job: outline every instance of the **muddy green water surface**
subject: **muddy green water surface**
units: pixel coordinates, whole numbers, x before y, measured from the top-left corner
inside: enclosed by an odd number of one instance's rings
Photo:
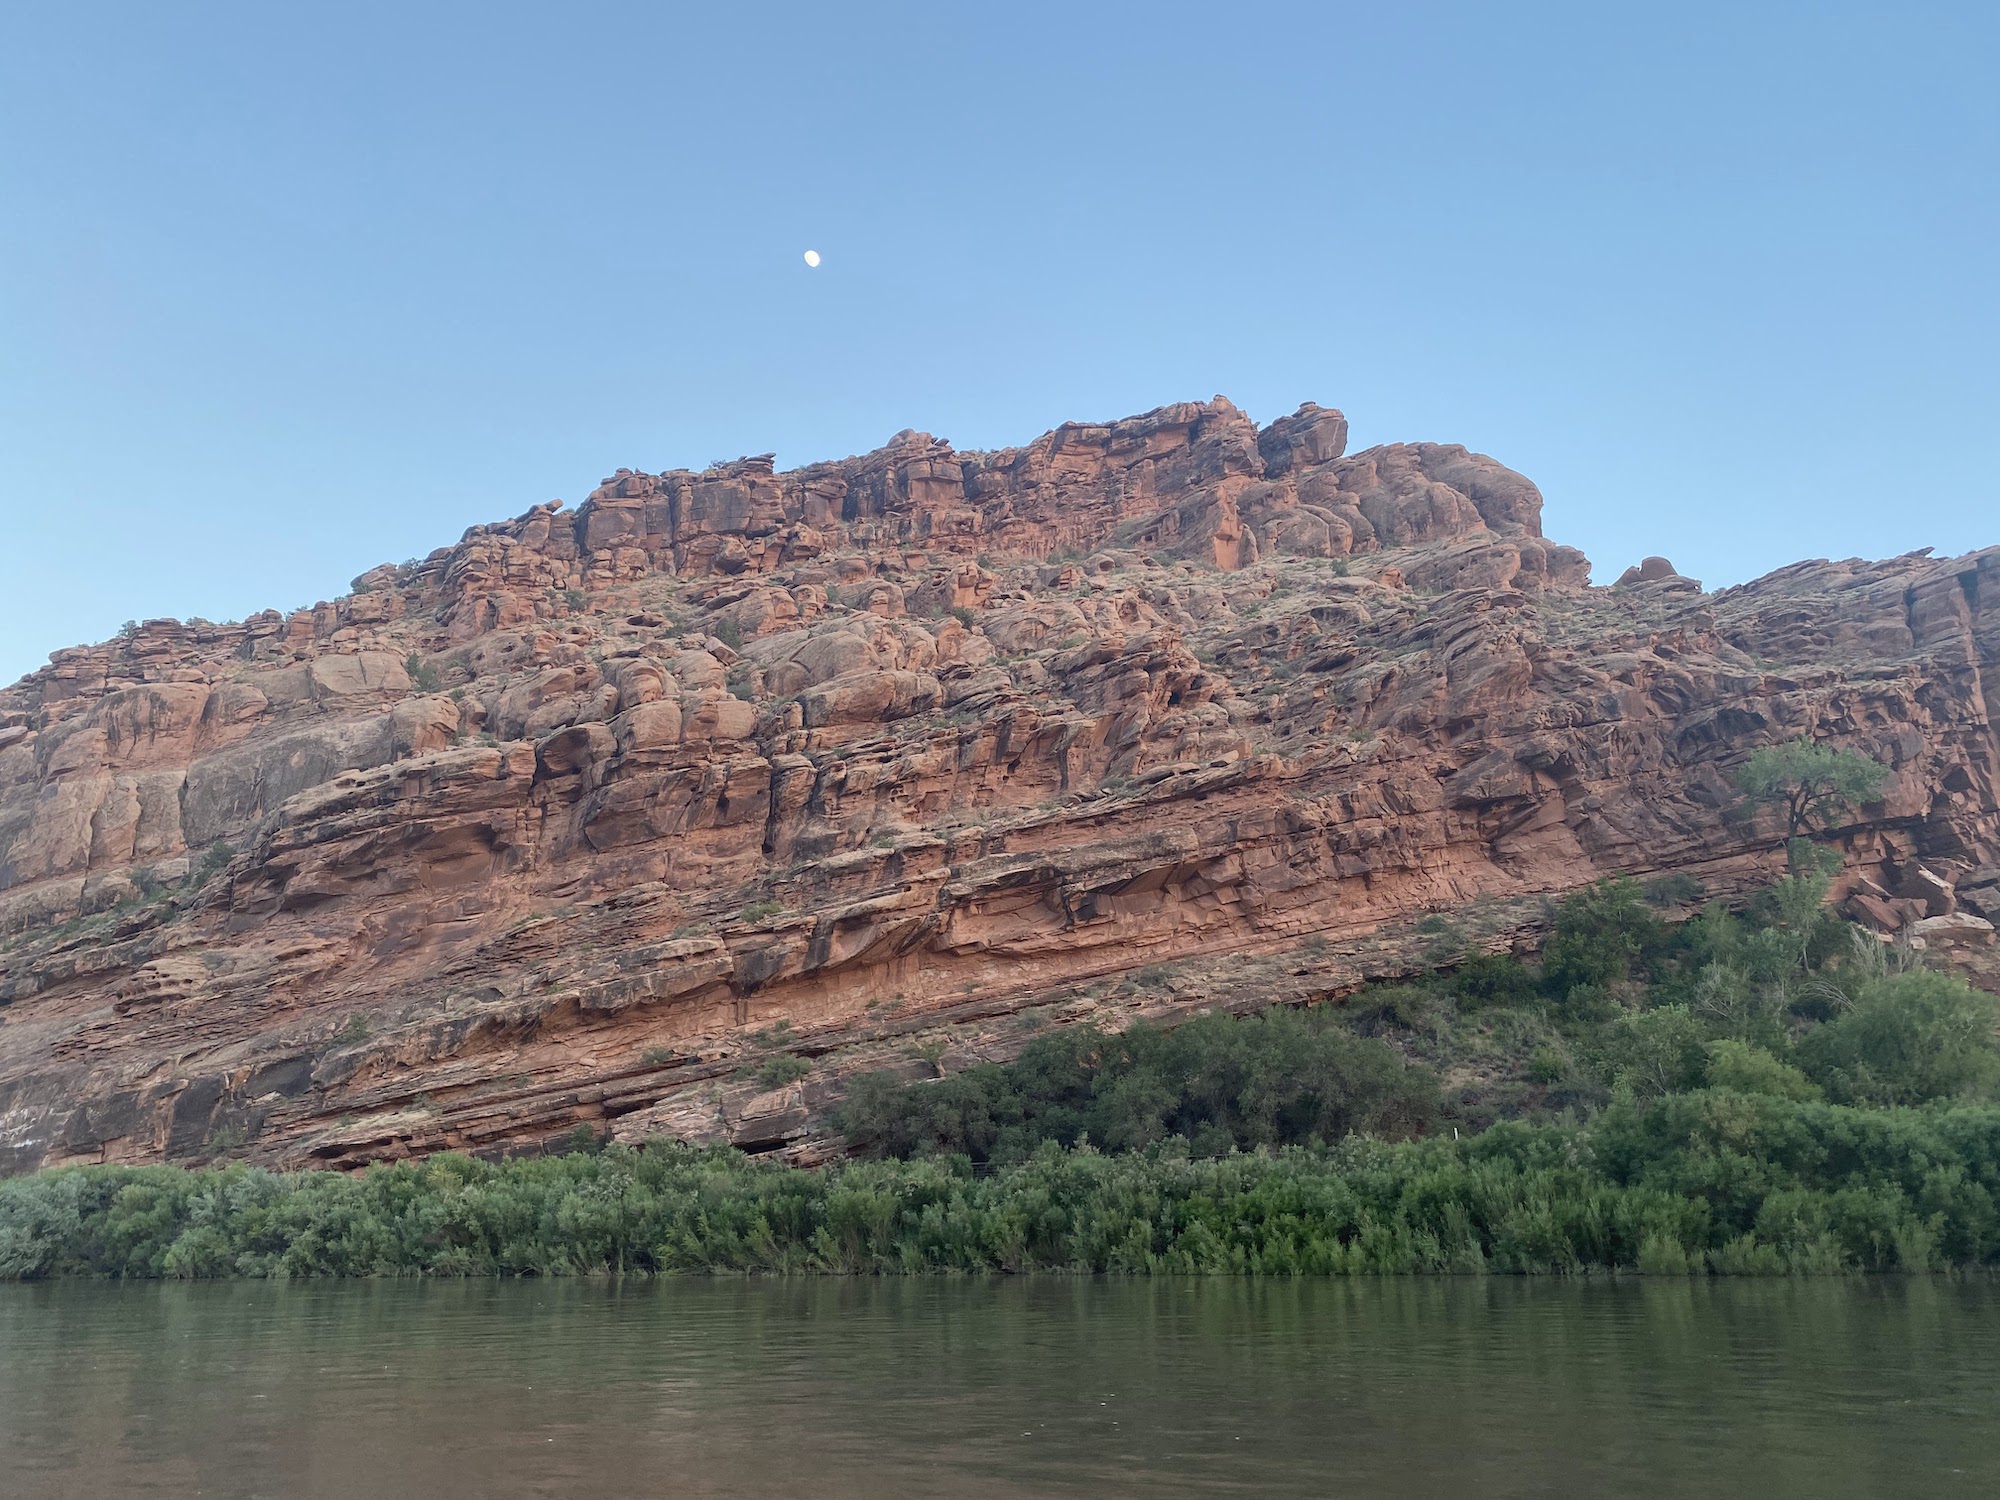
[[[1392,1279],[1333,1283],[1023,1279],[0,1286],[0,1493],[10,1497],[508,1497],[1228,1495],[1383,1496],[1985,1496],[2000,1493],[2000,1287],[1923,1279],[1764,1283]]]

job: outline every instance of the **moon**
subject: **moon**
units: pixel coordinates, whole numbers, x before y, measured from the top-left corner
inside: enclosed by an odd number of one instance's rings
[[[821,255],[815,250],[807,249],[804,254],[805,263],[810,267],[818,267],[821,262]]]

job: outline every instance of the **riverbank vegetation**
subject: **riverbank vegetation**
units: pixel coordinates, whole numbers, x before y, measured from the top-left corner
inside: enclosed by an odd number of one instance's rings
[[[0,1185],[0,1278],[762,1272],[1024,1271],[1283,1274],[1445,1272],[1823,1273],[1992,1266],[2000,1256],[2000,1109],[1984,1104],[1874,1110],[1720,1087],[1614,1104],[1588,1122],[1504,1122],[1476,1136],[1437,1135],[1398,1143],[1352,1136],[1335,1145],[1196,1158],[1181,1137],[1118,1156],[1045,1142],[1020,1162],[982,1173],[966,1157],[865,1161],[812,1171],[667,1143],[489,1165],[451,1154],[349,1175],[155,1167],[65,1169]]]
[[[1466,953],[1442,923],[1440,968],[1420,982],[1369,989],[1341,1004],[1241,1018],[1207,1015],[1170,1030],[1142,1025],[1113,1036],[1083,1025],[1038,1038],[1012,1063],[980,1065],[936,1082],[906,1082],[885,1074],[858,1080],[840,1117],[848,1141],[864,1155],[901,1158],[965,1153],[978,1162],[1016,1162],[1046,1141],[1130,1151],[1180,1137],[1196,1156],[1338,1140],[1351,1133],[1399,1140],[1444,1130],[1474,1134],[1504,1120],[1585,1119],[1615,1104],[1708,1089],[1867,1108],[2000,1100],[1996,999],[1826,913],[1827,875],[1808,863],[1735,912],[1713,903],[1678,924],[1662,917],[1700,894],[1673,883],[1651,890],[1611,880],[1561,902],[1539,965],[1505,954]]]
[[[493,1164],[450,1154],[350,1175],[223,1169],[76,1167],[0,1184],[0,1280],[61,1276],[160,1277],[772,1272],[1026,1271],[1291,1274],[1417,1272],[1767,1274],[1982,1268],[2000,1264],[2000,1059],[1994,999],[1827,915],[1825,873],[1802,854],[1790,874],[1738,912],[1713,905],[1678,923],[1699,890],[1608,882],[1563,901],[1539,962],[1470,952],[1442,925],[1437,973],[1336,1005],[1109,1033],[1080,1025],[1037,1039],[1015,1060],[916,1083],[881,1074],[858,1081],[839,1119],[858,1160],[811,1170],[664,1142]]]

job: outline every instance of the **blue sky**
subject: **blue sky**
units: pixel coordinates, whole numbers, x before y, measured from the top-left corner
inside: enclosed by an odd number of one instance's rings
[[[1529,474],[1545,491],[1547,531],[1590,552],[1600,582],[1652,551],[1716,586],[1796,559],[2000,543],[2000,492],[1992,466],[2000,338],[2000,6],[1972,5],[1249,4],[229,5],[188,3],[8,6],[0,36],[0,682],[131,617],[241,614],[333,597],[353,575],[557,496],[576,502],[616,466],[662,469],[772,449],[786,465],[867,450],[908,425],[974,448],[1220,391],[1264,421],[1311,399],[1347,410],[1357,445],[1410,438],[1466,442]]]

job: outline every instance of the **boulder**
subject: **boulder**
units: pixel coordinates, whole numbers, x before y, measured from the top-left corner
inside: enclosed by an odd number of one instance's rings
[[[1643,584],[1687,592],[1700,592],[1699,581],[1683,577],[1668,559],[1658,556],[1649,556],[1633,567],[1628,567],[1616,581],[1615,587],[1627,588]]]
[[[926,673],[903,671],[860,671],[844,674],[809,690],[803,697],[805,721],[808,728],[842,724],[884,723],[936,709],[944,693],[937,678]]]
[[[1994,947],[1997,933],[1993,923],[1969,913],[1960,913],[1926,917],[1912,923],[1908,929],[1908,935],[1913,945],[1933,949],[1980,949]]]
[[[646,702],[621,714],[610,723],[621,752],[666,748],[680,743],[682,735],[682,708],[677,700],[664,700],[657,702]]]
[[[350,655],[321,656],[314,659],[309,667],[312,684],[321,696],[342,697],[366,694],[399,694],[409,692],[411,684],[403,662],[392,654],[363,652]]]
[[[687,742],[698,742],[747,739],[755,728],[756,711],[753,705],[715,687],[701,692],[683,695],[680,705],[682,739]]]
[[[550,735],[534,745],[538,772],[543,775],[557,777],[581,773],[610,758],[616,749],[616,740],[608,726],[598,723],[587,723],[567,727]]]

